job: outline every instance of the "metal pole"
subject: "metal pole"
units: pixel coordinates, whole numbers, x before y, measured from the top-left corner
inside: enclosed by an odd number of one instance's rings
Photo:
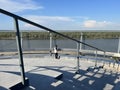
[[[50,31],[50,56],[52,56],[52,33]]]
[[[119,36],[118,47],[118,54],[120,51],[120,38]]]
[[[113,69],[115,66],[115,59],[113,63]]]
[[[80,43],[78,41],[77,46],[77,65],[76,70],[77,68],[76,73],[79,73],[79,66],[80,68],[79,61],[79,55]]]
[[[21,33],[20,37],[21,35],[21,47],[23,47],[23,43],[22,32]]]
[[[58,45],[57,44],[56,39],[56,33],[54,36],[54,46]]]
[[[83,33],[81,32],[80,38],[80,42],[84,41],[83,40]],[[80,52],[82,49],[82,43],[80,43]]]
[[[109,68],[111,63],[109,60]]]
[[[95,57],[96,61],[95,62],[95,66],[97,66],[97,51],[96,49]]]
[[[85,35],[83,35],[83,41],[85,44]],[[83,44],[83,48],[84,50],[86,45],[84,44]]]
[[[119,70],[119,62],[118,65],[117,70]]]
[[[103,68],[105,64],[105,61],[103,61]],[[104,56],[103,56],[105,60],[105,51],[104,53]]]
[[[22,84],[25,85],[25,75],[24,66],[23,57],[21,45],[21,40],[20,36],[19,27],[18,21],[15,17],[14,19],[15,27],[16,32],[16,36],[17,46],[18,51],[19,59],[20,68],[21,72]]]

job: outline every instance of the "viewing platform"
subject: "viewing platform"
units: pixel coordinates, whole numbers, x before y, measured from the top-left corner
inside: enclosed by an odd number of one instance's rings
[[[14,14],[2,9],[0,9],[0,13],[4,14],[10,17],[14,20],[15,35],[16,39],[14,42],[17,43],[15,52],[13,52],[11,48],[10,50],[9,48],[10,52],[5,52],[8,50],[1,49],[0,56],[0,90],[119,90],[120,88],[120,81],[119,54],[111,52],[106,52],[105,50],[86,43],[82,41],[83,35],[81,32],[80,39],[80,40],[68,36],[41,25],[29,20],[22,17]],[[44,30],[48,32],[49,36],[50,39],[48,43],[47,43],[49,49],[45,50],[41,50],[35,47],[33,51],[29,46],[30,43],[28,43],[28,51],[24,50],[25,48],[22,47],[23,43],[25,44],[22,40],[21,32],[19,26],[19,21],[29,24]],[[67,40],[71,40],[74,44],[75,48],[73,49],[67,49],[63,46],[60,50],[57,46],[56,37],[54,41],[55,44],[53,45],[53,38],[52,34],[58,35],[63,38]],[[86,46],[91,48],[93,50],[82,50],[82,45]],[[55,52],[52,51],[53,46],[56,46],[54,49]],[[4,45],[1,46],[6,48],[7,47]],[[118,53],[120,50],[120,48],[118,48]],[[45,44],[42,44],[43,46],[47,44]],[[58,59],[58,55],[59,53],[59,57]],[[55,56],[56,54],[56,58],[55,60]],[[37,43],[34,44],[37,45]]]
[[[50,56],[47,54],[25,54],[24,57],[25,76],[29,78],[29,83],[31,84],[27,87],[23,89],[26,90],[68,90],[66,89],[73,90],[119,90],[120,86],[119,87],[120,81],[120,72],[119,74],[120,69],[117,69],[117,64],[113,69],[113,66],[112,65],[108,66],[110,65],[106,62],[104,68],[99,68],[93,69],[95,62],[95,60],[90,59],[88,60],[84,58],[80,58],[80,69],[79,74],[75,74],[76,70],[76,57],[62,56],[62,54],[60,59],[55,59],[54,56]],[[18,60],[16,55],[12,55],[14,56],[1,56],[0,61],[0,85],[0,90],[6,90],[11,87],[20,82],[21,81],[19,65],[19,60]],[[103,63],[102,61],[98,61],[97,67],[101,66]],[[91,70],[89,71],[86,70],[89,68],[91,67]],[[55,78],[59,76],[62,76],[58,79]]]

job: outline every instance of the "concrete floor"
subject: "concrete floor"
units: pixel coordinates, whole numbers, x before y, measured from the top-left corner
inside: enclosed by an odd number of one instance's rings
[[[95,62],[82,58],[80,60],[80,72],[79,74],[75,74],[76,70],[77,61],[75,57],[73,57],[61,56],[61,59],[54,59],[53,55],[51,58],[49,55],[25,55],[27,56],[24,56],[25,73],[26,77],[28,77],[30,82],[30,86],[22,90],[119,90],[120,86],[120,73],[118,72],[117,71],[115,67],[113,70],[112,66],[108,68],[95,69],[88,72],[87,70],[89,66],[90,67],[91,67],[95,65]],[[21,81],[19,63],[19,59],[18,61],[17,56],[13,57],[14,56],[7,56],[2,58],[0,58],[0,90],[7,90],[8,88]],[[60,80],[55,79],[55,77],[61,74],[62,72],[63,74],[63,78]],[[97,66],[101,66],[103,64],[99,62]],[[105,66],[108,67],[107,63]]]

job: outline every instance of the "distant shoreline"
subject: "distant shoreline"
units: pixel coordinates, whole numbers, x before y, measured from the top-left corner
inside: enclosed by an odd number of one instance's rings
[[[83,38],[88,39],[108,39],[115,38],[113,39],[118,38],[120,37],[120,32],[83,32]],[[36,32],[38,31],[34,32],[30,31],[31,32],[22,32],[21,38],[22,37],[24,39],[31,39],[32,40],[37,39],[44,40],[48,40],[50,35],[49,34],[48,32],[42,32],[44,31]],[[0,32],[0,40],[5,39],[15,39],[16,37],[15,36],[15,32],[10,32],[12,31],[8,32],[2,32],[4,31]],[[61,30],[60,34],[61,33],[68,36],[76,39],[80,39],[81,32],[71,32],[73,31],[69,32],[62,32]],[[63,39],[61,40],[67,39],[53,33],[52,35],[53,39]]]

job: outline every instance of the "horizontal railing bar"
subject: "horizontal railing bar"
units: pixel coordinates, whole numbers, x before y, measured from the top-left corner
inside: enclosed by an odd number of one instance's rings
[[[35,26],[41,28],[50,32],[55,33],[63,37],[67,38],[76,42],[81,43],[85,45],[95,49],[98,50],[105,52],[104,50],[97,48],[93,46],[80,41],[65,35],[55,31],[46,27],[39,24],[33,22],[29,20],[14,14],[9,12],[2,9],[0,9],[0,12],[4,14],[12,17],[20,20]]]

